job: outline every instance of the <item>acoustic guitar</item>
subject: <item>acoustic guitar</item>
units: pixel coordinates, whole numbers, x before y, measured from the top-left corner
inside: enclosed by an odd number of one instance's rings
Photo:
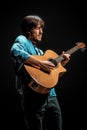
[[[58,82],[60,75],[61,74],[65,73],[67,71],[66,68],[65,69],[61,63],[64,59],[63,55],[61,55],[63,54],[59,55],[53,51],[51,50],[47,50],[44,55],[38,56],[40,55],[33,55],[37,58],[41,60],[47,60],[51,61],[53,58],[56,62],[56,64],[54,69],[49,73],[43,70],[39,69],[38,69],[35,67],[34,67],[27,65],[24,64],[24,67],[27,72],[31,78],[31,79],[28,84],[29,87],[36,92],[43,94],[45,94],[49,92],[51,88],[55,87]],[[72,54],[78,50],[81,49],[83,52],[86,48],[85,49],[85,44],[82,42],[77,42],[76,45],[64,53],[67,53],[71,55]]]

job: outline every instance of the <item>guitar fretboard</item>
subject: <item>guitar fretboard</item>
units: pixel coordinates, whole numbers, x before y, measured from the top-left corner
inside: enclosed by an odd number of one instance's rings
[[[75,43],[78,44],[65,52],[66,53],[71,55],[72,54],[78,50],[81,49],[83,51],[86,49],[84,44],[82,43]],[[55,59],[57,62],[58,63],[64,60],[65,59],[62,54],[56,58]]]

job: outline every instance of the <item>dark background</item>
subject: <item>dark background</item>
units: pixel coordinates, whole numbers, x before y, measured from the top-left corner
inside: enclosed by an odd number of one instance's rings
[[[7,2],[1,1],[3,2],[0,6],[0,56],[1,70],[0,101],[0,129],[4,129],[15,130],[15,129],[26,130],[20,104],[20,97],[16,91],[15,88],[15,80],[14,82],[15,77],[13,68],[13,64],[10,57],[10,48],[14,39],[20,32],[20,21],[23,16],[33,14],[39,15],[44,19],[45,23],[45,27],[44,32],[43,39],[42,43],[37,47],[39,47],[44,50],[51,49],[58,53],[60,55],[63,50],[65,51],[71,48],[76,45],[74,44],[77,42],[81,42],[81,41],[87,45],[87,22],[86,18],[87,14],[86,3],[83,1],[74,1],[66,2],[60,1],[62,2],[56,1],[51,2],[45,1],[31,1],[33,2],[27,1],[17,1]],[[75,52],[71,57],[71,61],[66,65],[67,73],[64,74],[59,81],[58,88],[56,88],[56,89],[62,112],[63,122],[63,130],[76,130],[80,128],[80,129],[84,130],[86,126],[86,108],[87,100],[86,102],[87,97],[86,92],[87,82],[86,84],[87,76],[87,68],[86,70],[87,62],[86,64],[87,59],[87,55],[86,51],[83,52],[79,50],[79,51]]]

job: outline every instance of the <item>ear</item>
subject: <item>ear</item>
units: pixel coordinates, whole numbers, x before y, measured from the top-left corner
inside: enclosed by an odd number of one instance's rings
[[[31,32],[29,30],[27,33],[28,38],[29,37],[31,37]]]

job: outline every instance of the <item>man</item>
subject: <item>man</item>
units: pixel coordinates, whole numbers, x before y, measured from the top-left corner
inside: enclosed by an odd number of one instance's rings
[[[44,55],[44,52],[36,46],[38,43],[42,41],[42,37],[43,33],[44,23],[43,19],[38,16],[34,15],[28,15],[30,16],[25,16],[22,20],[21,24],[21,28],[22,34],[16,37],[13,44],[11,48],[11,56],[14,61],[15,65],[16,79],[16,87],[19,93],[21,94],[22,98],[22,106],[24,114],[26,120],[27,128],[29,130],[44,130],[42,129],[49,130],[62,130],[62,123],[61,112],[54,85],[47,93],[43,94],[35,91],[29,87],[30,85],[26,79],[26,77],[24,78],[22,74],[26,73],[19,70],[24,70],[24,65],[32,66],[34,68],[38,69],[44,73],[46,72],[50,74],[50,72],[54,69],[56,65],[56,61],[54,60],[48,61],[50,60],[43,60],[39,59],[33,55],[40,55],[40,56]],[[70,57],[70,55],[68,54],[64,54],[63,52],[63,54],[65,61],[63,62],[61,62],[61,64],[67,61],[69,61]],[[33,88],[35,87],[34,85]]]

